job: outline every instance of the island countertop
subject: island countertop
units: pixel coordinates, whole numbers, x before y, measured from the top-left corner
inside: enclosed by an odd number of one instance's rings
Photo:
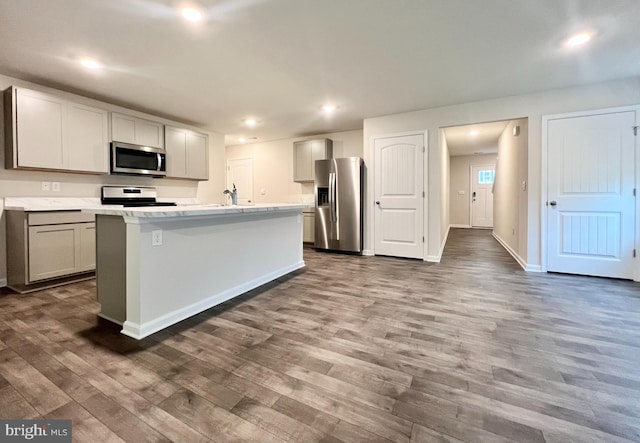
[[[267,203],[261,204],[227,206],[216,204],[204,204],[169,206],[141,207],[123,207],[119,205],[104,205],[100,207],[84,208],[83,212],[99,215],[108,215],[139,218],[149,218],[153,219],[160,218],[192,217],[237,214],[251,214],[278,211],[302,210],[310,206],[305,203]]]

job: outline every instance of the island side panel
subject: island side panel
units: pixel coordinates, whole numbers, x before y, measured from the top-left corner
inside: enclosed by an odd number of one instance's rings
[[[127,229],[127,320],[123,326],[123,333],[139,339],[304,266],[302,243],[302,209],[225,215],[209,217],[151,218],[136,218]],[[162,230],[162,245],[152,247],[152,233],[156,230]],[[135,302],[138,313],[131,312],[129,307]]]
[[[101,305],[100,317],[122,325],[126,319],[126,226],[121,216],[96,215],[96,284],[98,301]]]

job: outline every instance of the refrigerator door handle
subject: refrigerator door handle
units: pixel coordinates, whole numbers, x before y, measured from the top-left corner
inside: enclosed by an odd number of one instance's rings
[[[339,180],[337,163],[334,158],[334,160],[332,160],[334,169],[337,172],[334,172],[334,197],[333,201],[334,207],[334,221],[336,224],[336,240],[339,241],[340,239],[340,229],[339,222],[340,218],[339,209],[339,187],[340,185]]]
[[[329,175],[329,218],[331,222],[335,222],[335,173],[331,172]]]

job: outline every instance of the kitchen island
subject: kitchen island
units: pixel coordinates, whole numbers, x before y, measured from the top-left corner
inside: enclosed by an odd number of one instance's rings
[[[82,210],[96,215],[96,254],[97,294],[101,307],[100,317],[122,325],[122,333],[137,339],[142,338],[300,268],[304,267],[302,244],[302,204],[260,204],[252,206],[232,206],[202,205],[167,207],[129,208],[110,206]]]

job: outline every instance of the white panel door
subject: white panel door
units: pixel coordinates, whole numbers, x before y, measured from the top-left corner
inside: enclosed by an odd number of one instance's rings
[[[247,204],[253,202],[253,163],[251,158],[246,159],[236,159],[227,161],[227,189],[231,190],[234,184],[236,185],[238,196],[238,204]]]
[[[477,166],[473,165],[471,169],[471,227],[478,227],[489,228],[493,227],[493,186],[495,175],[495,166],[491,165],[487,166]]]
[[[423,214],[424,210],[423,181],[424,135],[409,135],[375,139],[374,144],[375,165],[374,170],[375,207],[374,222],[374,254],[413,258],[423,258]]]
[[[635,238],[635,200],[634,196],[635,164],[635,139],[632,128],[636,123],[635,112],[629,111],[569,118],[552,119],[548,123],[548,200],[547,213],[548,235],[548,270],[560,272],[620,278],[633,278],[633,253]]]

